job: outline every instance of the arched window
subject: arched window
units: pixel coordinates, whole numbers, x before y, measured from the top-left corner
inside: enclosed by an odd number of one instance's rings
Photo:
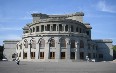
[[[75,48],[75,40],[71,40],[71,48]]]
[[[44,48],[45,46],[45,40],[43,39],[42,38],[39,42],[39,46],[40,48]]]
[[[22,44],[19,45],[20,49],[22,49]]]
[[[55,41],[56,40],[52,39],[50,41],[50,45],[49,43],[50,47],[55,47]]]
[[[75,31],[74,30],[72,24],[71,27],[71,32]]]
[[[30,48],[36,49],[36,41],[34,40],[32,40],[30,44]]]
[[[28,48],[28,41],[26,40],[24,40],[24,44],[25,48]]]
[[[80,42],[80,48],[84,48],[84,43],[81,39]]]
[[[66,43],[65,39],[61,38],[60,41],[60,46],[62,47],[66,47]]]

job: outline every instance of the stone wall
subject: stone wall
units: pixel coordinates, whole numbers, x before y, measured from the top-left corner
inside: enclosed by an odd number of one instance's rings
[[[3,54],[3,58],[7,59],[8,61],[12,61],[13,60],[12,56],[15,52],[16,55],[16,45],[18,41],[19,43],[19,40],[7,40],[3,41],[4,43],[4,49]]]

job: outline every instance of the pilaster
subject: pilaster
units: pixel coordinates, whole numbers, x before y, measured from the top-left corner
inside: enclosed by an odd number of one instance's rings
[[[35,59],[38,60],[39,57],[39,44],[38,41],[36,42],[36,56],[35,56],[36,58]],[[36,39],[37,40],[37,39]]]
[[[23,59],[24,49],[25,48],[23,43],[22,42],[22,46],[21,55],[21,59]]]
[[[49,46],[49,41],[45,41],[45,59],[48,60],[49,58],[50,49]],[[48,39],[49,38],[45,39],[48,40]]]
[[[69,60],[70,58],[70,41],[71,40],[67,39],[67,55],[66,59]]]
[[[56,53],[55,57],[56,59],[60,59],[61,54],[60,56],[61,52],[60,44],[59,39],[61,38],[57,37],[59,38],[55,38],[57,39],[56,42]]]
[[[27,58],[29,61],[31,58],[30,59],[31,55],[30,57],[31,51],[30,43],[31,45],[31,40],[27,41],[29,42],[28,47]]]

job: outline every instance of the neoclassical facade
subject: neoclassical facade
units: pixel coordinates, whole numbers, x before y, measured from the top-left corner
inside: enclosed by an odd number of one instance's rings
[[[26,24],[23,29],[23,33],[22,40],[19,41],[16,45],[17,49],[16,47],[17,57],[22,61],[30,61],[49,62],[68,61],[85,61],[87,56],[90,58],[88,59],[95,59],[96,61],[111,60],[112,60],[112,56],[113,54],[111,49],[112,47],[112,40],[109,39],[105,40],[92,40],[91,37],[91,30],[92,28],[89,23],[84,23],[83,20],[84,13],[82,12],[77,12],[73,14],[59,15],[50,15],[39,13],[33,13],[32,15],[33,19],[32,23]],[[103,45],[105,45],[105,49],[109,49],[104,52],[103,52],[104,50]]]

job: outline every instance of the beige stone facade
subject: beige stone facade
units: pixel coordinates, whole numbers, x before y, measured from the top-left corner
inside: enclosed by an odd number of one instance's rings
[[[17,48],[16,47],[17,57],[22,61],[30,61],[49,62],[68,61],[86,61],[86,60],[88,56],[89,60],[94,59],[97,61],[108,60],[112,60],[112,52],[111,48],[112,42],[112,40],[101,41],[103,45],[104,44],[108,44],[104,46],[108,46],[105,48],[110,50],[110,52],[109,53],[99,52],[98,54],[99,49],[101,49],[103,52],[103,46],[100,48],[97,48],[102,44],[98,44],[100,40],[92,40],[91,37],[91,30],[92,28],[89,23],[84,23],[83,20],[84,13],[82,12],[77,12],[73,14],[59,15],[50,15],[39,13],[34,13],[32,14],[33,20],[33,22],[25,25],[23,29],[23,33],[22,40],[20,41],[16,44]],[[108,59],[103,58],[106,57],[108,57]],[[105,56],[107,55],[111,55],[111,56]]]

